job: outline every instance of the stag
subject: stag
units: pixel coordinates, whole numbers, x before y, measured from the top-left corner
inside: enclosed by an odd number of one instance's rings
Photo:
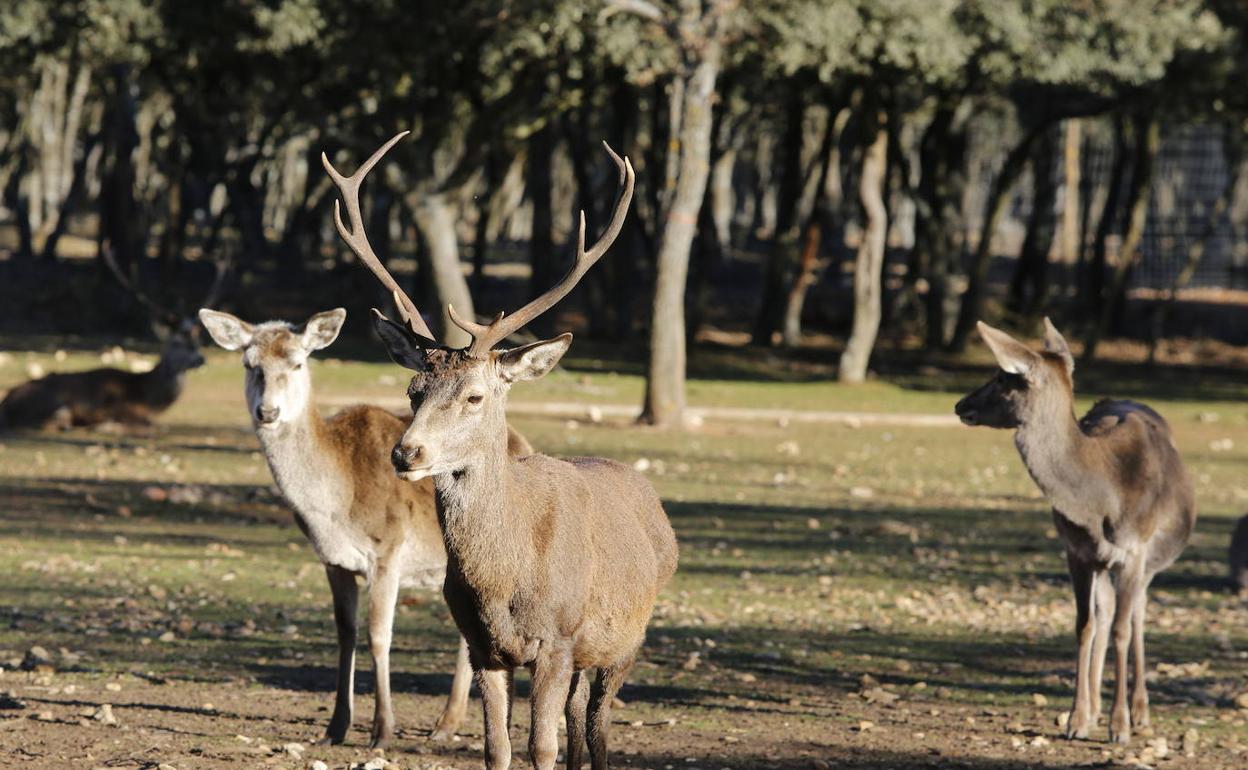
[[[359,188],[366,175],[404,134],[397,135],[379,149],[352,176],[344,176],[322,155],[323,165],[339,191],[344,206],[335,206],[335,221],[340,237],[393,295],[402,325],[374,310],[375,327],[395,362],[414,371],[408,390],[414,417],[389,458],[400,478],[414,482],[432,478],[448,564],[443,593],[465,640],[483,702],[486,768],[506,770],[512,758],[508,729],[514,669],[528,667],[532,676],[529,754],[535,768],[547,770],[556,762],[559,711],[567,716],[567,767],[580,767],[587,746],[594,769],[606,769],[611,702],[635,661],[658,594],[677,568],[677,543],[658,496],[645,478],[626,465],[602,458],[557,459],[540,454],[519,458],[508,455],[505,407],[508,391],[515,382],[539,379],[555,365],[570,346],[570,333],[503,351],[492,348],[558,302],[603,255],[621,230],[634,188],[632,165],[607,149],[620,171],[621,192],[605,233],[591,249],[585,250],[585,220],[582,212],[574,266],[558,284],[510,316],[479,324],[447,308],[451,321],[473,337],[470,346],[458,350],[437,344],[415,305],[388,273],[369,245],[360,211]]]

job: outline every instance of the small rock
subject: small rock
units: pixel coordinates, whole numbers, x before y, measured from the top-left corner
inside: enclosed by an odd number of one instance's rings
[[[1194,728],[1190,728],[1183,733],[1181,744],[1184,755],[1188,757],[1194,757],[1197,752],[1199,744],[1199,732]]]
[[[866,732],[872,730],[875,726],[873,722],[865,720],[860,720],[856,728],[859,733]]]
[[[1040,748],[1045,747],[1049,745],[1049,740],[1043,736],[1035,736],[1030,743],[1031,746],[1035,748]]]
[[[376,757],[363,763],[358,766],[358,770],[384,770],[386,766],[386,760],[381,757]]]
[[[122,690],[121,684],[116,682],[109,682],[105,684],[105,690],[112,692],[118,692]]]
[[[872,488],[863,486],[855,486],[850,489],[850,495],[855,498],[862,499],[869,499],[874,497],[875,493]]]
[[[1035,706],[1042,707],[1047,706],[1048,702],[1047,697],[1040,693],[1033,693],[1032,698],[1033,702]]]
[[[686,671],[693,671],[697,669],[700,663],[700,652],[692,651],[682,665],[682,669]]]
[[[146,486],[141,493],[146,500],[153,502],[163,502],[167,500],[168,494],[166,490],[157,486]]]
[[[308,765],[308,770],[329,770],[328,765],[324,762],[320,760],[314,760]]]
[[[1248,690],[1246,692],[1239,694],[1234,701],[1236,707],[1240,709],[1248,709]]]
[[[92,715],[93,719],[106,725],[113,725],[117,724],[117,720],[113,713],[111,704],[101,704]]]
[[[1069,711],[1062,711],[1057,716],[1055,720],[1056,727],[1065,728],[1069,722]]]
[[[55,716],[51,710],[43,710],[34,715],[34,718],[38,721],[50,722],[55,721]]]
[[[176,635],[171,631],[166,631],[158,637],[159,641],[166,643],[172,642],[176,640]]]
[[[757,678],[754,674],[746,672],[748,673],[743,673],[738,676],[739,681],[743,683],[753,683],[757,681]]]
[[[302,744],[291,742],[293,743],[287,743],[282,746],[283,751],[290,756],[299,760],[306,749]]]
[[[52,660],[51,656],[46,649],[40,646],[32,646],[26,653],[21,663],[21,669],[29,671],[39,669],[52,669]]]

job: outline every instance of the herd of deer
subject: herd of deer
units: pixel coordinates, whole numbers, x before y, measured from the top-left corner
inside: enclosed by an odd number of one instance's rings
[[[435,738],[453,735],[464,716],[472,676],[483,702],[486,767],[508,768],[512,754],[508,730],[515,668],[528,667],[532,676],[529,756],[537,769],[555,766],[560,713],[567,723],[566,766],[580,767],[587,747],[593,768],[606,768],[611,705],[640,648],[658,594],[677,569],[677,542],[658,496],[646,478],[623,464],[600,458],[555,459],[536,452],[505,421],[506,396],[513,383],[542,377],[554,367],[572,343],[570,333],[507,350],[494,347],[561,300],[606,251],[620,232],[634,189],[632,165],[607,148],[619,170],[621,187],[611,220],[597,244],[586,251],[583,214],[573,267],[557,285],[512,315],[482,325],[448,308],[450,320],[473,337],[468,348],[454,349],[438,344],[419,312],[373,252],[365,232],[358,193],[365,176],[404,134],[398,134],[347,177],[321,158],[341,197],[334,220],[341,238],[393,297],[400,323],[374,311],[374,327],[396,363],[411,370],[409,420],[370,406],[353,407],[325,420],[313,402],[308,356],[334,342],[347,315],[342,308],[319,313],[298,325],[280,321],[251,324],[227,313],[202,308],[198,316],[218,346],[242,353],[248,411],[271,472],[325,568],[332,593],[339,648],[336,699],[324,742],[344,742],[352,720],[359,581],[368,585],[368,636],[376,679],[372,745],[383,746],[394,734],[388,660],[396,602],[402,587],[440,587],[462,638],[450,698],[435,728]],[[1062,335],[1046,320],[1044,350],[1037,352],[982,322],[978,328],[1001,368],[994,378],[956,404],[963,423],[1014,430],[1015,444],[1033,479],[1048,499],[1067,557],[1077,608],[1076,694],[1066,729],[1069,738],[1087,738],[1100,717],[1102,670],[1112,634],[1116,685],[1109,727],[1110,739],[1122,743],[1149,720],[1143,637],[1147,589],[1154,575],[1174,562],[1190,537],[1196,518],[1193,489],[1165,422],[1153,409],[1130,401],[1102,401],[1076,421],[1073,397],[1074,360]],[[0,425],[87,424],[105,419],[140,423],[174,401],[186,370],[202,363],[193,335],[184,327],[173,336],[155,370],[142,376],[107,370],[43,378],[17,387],[0,404]],[[1236,538],[1248,563],[1248,522]],[[1133,658],[1133,686],[1128,699],[1128,661]]]

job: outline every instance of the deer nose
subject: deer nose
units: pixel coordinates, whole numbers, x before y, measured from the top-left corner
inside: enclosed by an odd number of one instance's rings
[[[279,407],[272,407],[258,406],[256,409],[256,416],[258,421],[262,423],[271,423],[276,421],[279,415],[280,411]]]
[[[408,447],[402,444],[398,444],[392,449],[391,461],[397,472],[404,472],[410,470],[414,464],[418,463],[422,460],[425,453],[423,446],[419,445],[412,447]]]

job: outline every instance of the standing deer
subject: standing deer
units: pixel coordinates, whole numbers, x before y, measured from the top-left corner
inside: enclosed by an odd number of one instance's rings
[[[1111,741],[1129,743],[1131,728],[1149,725],[1149,706],[1145,674],[1144,635],[1147,589],[1154,576],[1174,562],[1188,542],[1196,517],[1193,488],[1164,419],[1148,406],[1125,400],[1101,400],[1078,422],[1073,407],[1073,358],[1064,338],[1046,317],[1044,352],[1035,352],[1003,332],[979,322],[978,330],[1002,369],[988,383],[959,401],[954,410],[965,424],[1015,430],[1015,444],[1031,476],[1052,506],[1056,529],[1064,544],[1075,596],[1077,649],[1075,698],[1066,730],[1068,738],[1087,738],[1100,717],[1102,671],[1112,628],[1115,651],[1115,693],[1109,729]],[[1134,682],[1129,706],[1127,688],[1129,651],[1134,657]]]
[[[322,162],[339,191],[351,226],[349,231],[337,206],[334,219],[341,238],[393,295],[403,326],[375,311],[375,326],[395,362],[416,372],[407,390],[415,416],[390,455],[397,476],[412,482],[432,478],[448,563],[444,595],[468,647],[483,702],[486,768],[506,770],[512,759],[509,728],[513,669],[526,666],[532,673],[530,759],[538,770],[553,768],[557,754],[557,728],[561,708],[568,722],[567,767],[580,767],[587,742],[593,768],[605,770],[611,702],[634,663],[659,591],[676,571],[677,543],[659,498],[645,478],[625,465],[602,458],[557,459],[539,454],[518,458],[508,455],[505,410],[507,392],[516,381],[539,379],[555,365],[571,344],[570,333],[508,350],[490,349],[563,298],[618,236],[631,199],[635,179],[631,165],[611,152],[621,174],[622,191],[603,237],[587,252],[582,213],[575,264],[558,284],[509,317],[478,325],[447,308],[452,322],[473,336],[470,347],[453,350],[436,343],[412,301],[399,289],[369,246],[360,211],[359,187],[367,174],[404,133],[379,148],[350,178],[338,173],[323,154]]]
[[[314,406],[307,357],[336,340],[347,312],[341,308],[317,314],[299,327],[279,320],[253,325],[225,312],[201,309],[198,315],[216,343],[227,350],[242,351],[248,411],[274,479],[295,512],[295,519],[324,565],[332,594],[339,649],[335,707],[323,743],[342,744],[352,721],[359,576],[369,585],[369,639],[376,681],[374,718],[371,731],[372,747],[384,746],[395,733],[390,691],[389,654],[395,609],[400,587],[437,588],[444,578],[447,559],[437,522],[432,483],[408,484],[396,478],[388,461],[391,448],[404,432],[404,421],[389,412],[373,406],[353,406],[326,420]],[[462,640],[449,700],[434,729],[434,739],[450,738],[464,717],[470,683],[467,649]],[[520,435],[508,432],[508,451],[529,454],[532,450]]]
[[[1229,559],[1230,576],[1232,587],[1240,596],[1248,598],[1248,515],[1244,515],[1238,521],[1234,529],[1228,555]]]
[[[186,372],[202,365],[204,361],[199,349],[197,328],[193,320],[187,319],[154,301],[125,276],[114,261],[110,247],[106,243],[101,252],[101,258],[122,287],[149,313],[149,320],[156,336],[165,340],[159,361],[151,371],[137,373],[111,368],[100,368],[81,372],[53,374],[23,383],[12,389],[0,403],[0,429],[42,429],[52,427],[94,426],[104,423],[145,426],[151,423],[152,418],[168,409],[179,397],[184,389]],[[215,303],[227,272],[226,263],[217,262],[215,276],[205,299]]]

